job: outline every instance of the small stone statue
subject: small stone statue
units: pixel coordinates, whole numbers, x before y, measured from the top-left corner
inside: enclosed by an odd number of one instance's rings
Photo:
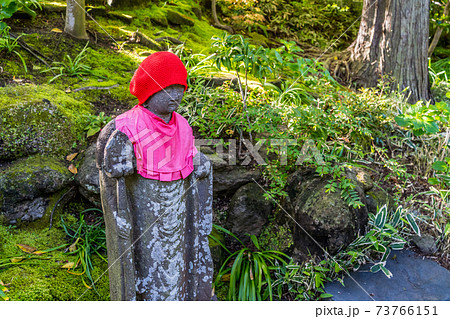
[[[97,143],[97,165],[99,169],[101,197],[106,226],[111,300],[211,300],[213,265],[208,243],[208,236],[212,228],[212,167],[207,157],[196,150],[191,127],[183,117],[175,112],[180,103],[187,85],[187,72],[182,62],[175,54],[168,52],[157,52],[146,58],[141,64],[131,80],[130,91],[139,99],[139,105],[120,115],[103,128]]]

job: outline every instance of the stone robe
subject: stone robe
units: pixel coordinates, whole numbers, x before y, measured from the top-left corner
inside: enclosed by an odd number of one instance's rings
[[[212,166],[205,155],[198,153],[194,161],[194,170],[187,178],[169,182],[163,182],[142,177],[135,172],[135,161],[133,147],[125,134],[115,129],[113,120],[102,130],[97,143],[97,165],[99,169],[100,189],[106,227],[111,300],[211,300],[213,267],[208,238],[212,228]]]

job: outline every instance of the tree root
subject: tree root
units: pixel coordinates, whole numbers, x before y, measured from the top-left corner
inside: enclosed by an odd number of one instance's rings
[[[129,39],[126,43],[139,43],[153,50],[158,51],[162,51],[164,50],[163,46],[161,46],[154,40],[145,35],[137,30],[137,31],[132,33],[131,37]]]
[[[50,58],[46,56],[37,50],[29,46],[22,40],[13,34],[11,32],[10,35],[13,39],[17,39],[17,43],[25,50],[28,52],[45,65],[50,69],[51,67],[44,59],[48,60],[48,61],[52,62],[54,61]],[[54,75],[53,71],[52,72]]]
[[[185,43],[177,39],[172,37],[166,36],[164,37],[160,37],[155,39],[155,41],[159,43],[160,42],[165,42],[167,41],[172,43],[173,44],[179,45]]]
[[[333,52],[322,55],[318,60],[323,63],[323,64],[329,71],[333,78],[343,85],[347,85],[351,84],[352,79],[351,64],[350,57],[351,53],[348,49],[340,52]]]
[[[111,86],[105,87],[100,87],[92,86],[77,88],[71,91],[74,92],[85,90],[102,90],[111,89],[119,86],[119,84],[116,84]]]

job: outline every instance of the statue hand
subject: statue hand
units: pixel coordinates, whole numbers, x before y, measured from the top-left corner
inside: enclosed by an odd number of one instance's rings
[[[110,177],[115,178],[119,178],[125,176],[130,175],[134,173],[134,151],[133,146],[131,142],[126,135],[118,130],[115,130],[111,135],[106,145],[104,153],[104,170],[106,174]]]

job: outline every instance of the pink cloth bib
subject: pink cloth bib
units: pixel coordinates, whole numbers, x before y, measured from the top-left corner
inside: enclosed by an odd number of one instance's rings
[[[116,128],[128,136],[133,145],[136,158],[137,169],[137,173],[146,178],[164,181],[173,181],[188,177],[193,172],[193,158],[196,154],[197,150],[194,145],[194,140],[192,129],[185,118],[173,111],[171,121],[167,123],[147,109],[140,105],[136,105],[134,108],[118,116],[115,120]]]

